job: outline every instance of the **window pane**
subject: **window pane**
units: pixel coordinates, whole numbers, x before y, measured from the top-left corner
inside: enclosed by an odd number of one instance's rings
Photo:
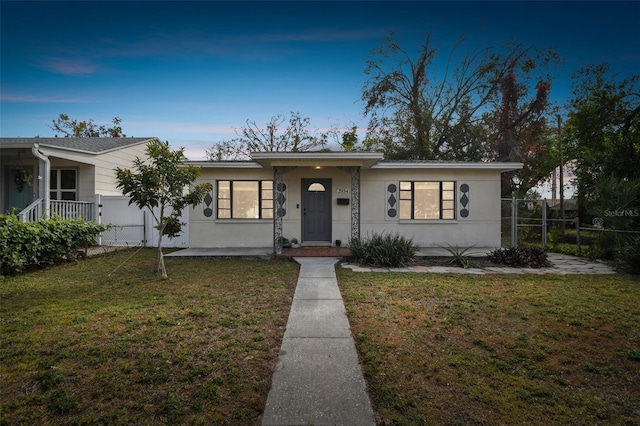
[[[230,182],[228,181],[218,181],[218,198],[230,198]]]
[[[57,178],[57,170],[50,170],[50,189],[56,189],[58,188],[57,183],[58,185]]]
[[[452,210],[447,210],[443,211],[443,219],[454,219],[454,211]]]
[[[402,219],[411,219],[411,201],[409,200],[400,200],[399,203],[399,218]]]
[[[74,192],[69,192],[61,191],[61,199],[64,200],[71,201],[75,201],[75,197],[76,193]]]
[[[449,191],[453,191],[454,189],[454,182],[442,182],[443,191],[444,190]]]
[[[400,184],[400,190],[411,190],[411,182],[405,181],[401,181]]]
[[[50,200],[57,200],[57,192],[50,192]]]
[[[273,207],[273,200],[271,199],[263,199],[262,202],[262,206],[260,206],[264,209],[272,209]]]
[[[273,181],[262,181],[262,188],[263,190],[267,190],[272,191],[273,187]]]
[[[440,206],[439,199],[439,182],[414,182],[414,219],[439,219],[440,214],[439,213]]]
[[[223,219],[227,219],[231,218],[231,214],[230,216],[231,211],[229,210],[223,210],[219,209],[218,212],[218,218]]]
[[[259,218],[258,191],[258,181],[233,181],[233,205],[232,218]]]
[[[262,218],[265,219],[272,219],[273,217],[273,209],[271,208],[264,208],[262,211]]]
[[[443,210],[453,210],[454,206],[454,201],[452,200],[443,200],[442,206]]]
[[[231,207],[231,200],[229,199],[219,199],[218,202],[218,208],[221,209],[230,209]]]
[[[76,170],[60,170],[61,189],[76,189]]]
[[[313,183],[308,187],[308,191],[323,192],[325,191],[325,187],[320,183],[315,182],[317,183]]]

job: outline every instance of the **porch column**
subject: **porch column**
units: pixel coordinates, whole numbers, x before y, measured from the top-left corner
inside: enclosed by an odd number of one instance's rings
[[[352,167],[351,170],[351,239],[360,238],[360,167]]]
[[[274,167],[274,175],[273,194],[274,200],[273,204],[274,238],[274,252],[281,255],[283,246],[283,216],[284,184],[283,179],[284,171],[284,167]]]

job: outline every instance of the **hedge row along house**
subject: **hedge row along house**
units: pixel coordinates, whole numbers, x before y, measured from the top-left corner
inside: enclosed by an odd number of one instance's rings
[[[284,240],[297,240],[301,245],[346,246],[350,239],[377,233],[397,233],[412,238],[419,247],[448,246],[490,248],[500,247],[501,236],[500,187],[501,173],[522,168],[522,163],[475,162],[388,161],[378,152],[258,152],[246,161],[193,161],[188,163],[202,168],[201,181],[211,182],[213,189],[201,204],[191,209],[183,218],[188,223],[182,247],[199,248],[238,248],[273,247],[273,253],[281,253]],[[47,210],[64,217],[82,217],[88,220],[100,220],[100,197],[117,197],[123,195],[117,190],[114,168],[130,168],[134,157],[144,157],[146,143],[152,138],[0,138],[0,212],[16,209],[22,220],[38,220]]]

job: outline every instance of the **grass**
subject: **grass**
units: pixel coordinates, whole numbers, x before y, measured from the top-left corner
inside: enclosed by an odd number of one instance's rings
[[[0,280],[0,376],[1,424],[255,424],[263,411],[297,279],[298,267],[292,262],[254,260],[166,259],[170,280],[163,280],[151,274],[155,251],[144,249],[119,268],[115,268],[132,255],[132,251],[112,253],[71,264]]]
[[[117,252],[0,281],[0,424],[224,424],[239,425],[256,424],[263,411],[299,270],[295,264],[284,261],[186,259],[166,258],[170,279],[165,281],[152,275],[154,250],[142,250],[118,269],[134,252]],[[640,281],[629,276],[490,275],[484,276],[396,273],[357,273],[337,267],[337,275],[368,384],[380,424],[640,424]]]
[[[630,276],[493,275],[485,276],[390,273],[360,273],[338,268],[338,279],[378,420],[382,425],[501,424],[517,425],[534,424],[640,424],[640,281]]]

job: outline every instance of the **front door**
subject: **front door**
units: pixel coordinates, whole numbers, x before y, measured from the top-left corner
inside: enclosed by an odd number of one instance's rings
[[[316,241],[328,242],[331,241],[331,179],[302,179],[302,205],[303,209],[302,238],[303,242]]]
[[[21,211],[28,206],[34,201],[33,186],[33,167],[29,166],[25,167],[24,166],[19,169],[15,167],[8,167],[6,171],[7,180],[5,181],[8,186],[8,211],[14,208]],[[23,168],[31,178],[29,180],[32,182],[27,182],[22,179],[24,175],[19,172]]]

